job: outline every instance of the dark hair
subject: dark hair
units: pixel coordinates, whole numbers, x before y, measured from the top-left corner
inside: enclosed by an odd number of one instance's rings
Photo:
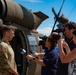
[[[3,33],[10,30],[16,31],[14,30],[17,29],[16,27],[9,25],[8,26],[4,25],[2,28],[2,31]]]
[[[70,23],[66,23],[64,26],[64,28],[68,27],[69,30],[74,29],[76,29],[76,23],[74,22],[68,22]]]
[[[75,35],[76,36],[76,30],[72,32],[74,36]]]
[[[59,34],[52,34],[47,38],[49,42],[50,42],[52,46],[51,45],[51,50],[53,50],[57,44],[58,40],[59,40],[60,36]]]

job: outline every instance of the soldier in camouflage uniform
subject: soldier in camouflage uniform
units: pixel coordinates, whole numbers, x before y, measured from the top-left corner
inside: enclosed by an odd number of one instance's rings
[[[12,48],[10,44],[9,45],[9,41],[11,41],[14,36],[14,32],[15,28],[12,26],[3,26],[2,30],[3,36],[2,41],[0,43],[0,75],[19,75],[17,71],[16,62],[15,64],[14,57],[14,53]]]

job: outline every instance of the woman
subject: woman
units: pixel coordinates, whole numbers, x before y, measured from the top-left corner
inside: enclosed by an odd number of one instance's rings
[[[63,64],[64,63],[69,63],[68,70],[68,75],[76,75],[76,47],[75,49],[71,51],[67,43],[62,40],[62,37],[61,37],[58,42],[58,45],[60,54],[60,58]],[[76,30],[74,31],[73,32],[73,41],[76,45]],[[66,54],[63,49],[64,47],[66,51]]]
[[[57,44],[57,40],[59,39],[55,38],[59,35],[57,34],[52,34],[52,35],[48,37],[46,41],[45,46],[46,47],[48,48],[47,52],[45,54],[43,53],[36,53],[35,52],[35,56],[28,55],[27,56],[26,55],[27,59],[32,60],[36,63],[42,66],[41,73],[41,75],[56,75],[57,69],[58,56],[58,52],[57,54],[56,50],[54,50],[54,49]],[[38,58],[34,57],[40,55],[44,55],[43,58],[44,59],[36,59]]]

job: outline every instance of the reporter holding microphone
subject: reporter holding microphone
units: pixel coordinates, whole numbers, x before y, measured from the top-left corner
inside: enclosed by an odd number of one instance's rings
[[[49,48],[48,49],[45,53],[35,53],[34,56],[30,55],[27,55],[26,58],[30,60],[32,60],[36,63],[42,66],[41,69],[41,75],[56,75],[57,69],[58,58],[58,54],[56,50],[55,51],[55,47],[57,44],[58,39],[56,37],[59,35],[57,34],[51,34],[51,35],[47,37],[47,39],[45,43],[45,47]],[[38,59],[37,57],[41,55],[43,55],[43,59]]]

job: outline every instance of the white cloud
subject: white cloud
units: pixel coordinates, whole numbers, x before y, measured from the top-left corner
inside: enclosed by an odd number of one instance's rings
[[[49,36],[51,34],[52,28],[48,27],[47,28],[39,29],[37,29],[38,32],[43,34],[47,36]]]

